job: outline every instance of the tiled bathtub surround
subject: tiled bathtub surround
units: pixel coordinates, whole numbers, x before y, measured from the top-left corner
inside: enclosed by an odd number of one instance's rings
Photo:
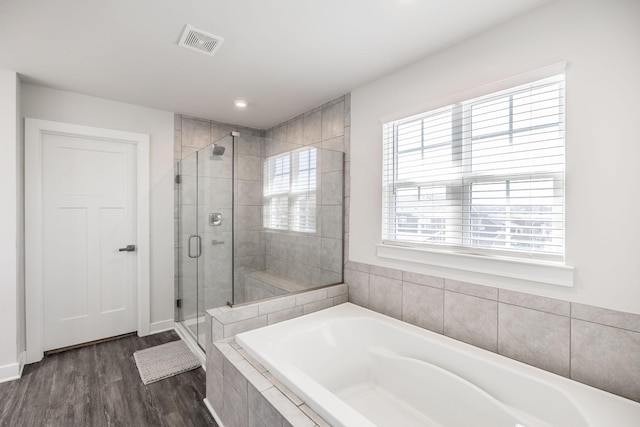
[[[330,426],[326,422],[242,349],[233,339],[212,343],[209,348],[207,363],[207,401],[226,427],[244,426],[261,427],[283,427],[294,426],[298,427]]]
[[[349,298],[351,302],[511,358],[633,400],[640,401],[640,315],[626,313],[512,291],[352,262],[345,265],[344,282],[349,285]]]
[[[227,306],[213,309],[207,311],[206,320],[212,324],[207,327],[207,332],[211,334],[211,338],[206,342],[232,337],[240,333],[293,318],[346,302],[348,298],[348,288],[346,284],[328,286],[315,290],[258,302],[232,308]]]
[[[232,340],[236,334],[293,318],[347,302],[348,298],[348,287],[345,283],[315,290],[264,301],[233,308],[223,307],[210,310],[206,312],[207,348],[207,400],[225,427],[244,426],[266,427],[293,426],[308,427],[328,425],[299,399],[256,362]]]

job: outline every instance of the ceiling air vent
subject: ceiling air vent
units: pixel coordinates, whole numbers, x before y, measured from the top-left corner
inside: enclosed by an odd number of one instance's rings
[[[185,29],[178,44],[178,45],[188,49],[190,49],[209,55],[214,55],[223,43],[224,38],[205,32],[188,25],[186,25]]]

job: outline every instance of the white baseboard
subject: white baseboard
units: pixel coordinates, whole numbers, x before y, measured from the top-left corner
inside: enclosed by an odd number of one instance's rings
[[[26,354],[27,353],[23,352],[19,355],[17,363],[7,364],[9,365],[0,366],[0,383],[11,381],[15,380],[20,378],[22,373],[22,368],[24,365],[24,361],[26,358]]]
[[[19,375],[21,378],[24,367],[27,363],[26,358],[27,360],[27,354],[26,350],[20,353],[18,358],[19,370]]]
[[[151,323],[149,327],[149,334],[153,334],[170,330],[174,329],[174,320],[172,319],[168,319],[170,320],[167,320]]]
[[[202,401],[204,401],[205,405],[213,417],[216,423],[219,427],[224,427],[223,423],[222,422],[213,408],[207,398],[206,398]]]

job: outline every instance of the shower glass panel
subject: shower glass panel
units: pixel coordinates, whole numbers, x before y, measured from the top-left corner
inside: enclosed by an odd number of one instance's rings
[[[343,200],[344,152],[261,138],[262,149],[258,157],[255,151],[241,150],[238,155],[238,169],[236,177],[239,184],[236,204],[234,294],[234,303],[246,303],[342,282],[343,252]]]
[[[178,206],[179,213],[178,228],[180,243],[178,247],[178,267],[179,297],[178,319],[201,347],[205,346],[204,312],[209,309],[233,303],[233,165],[234,144],[232,136],[228,136],[213,144],[196,152],[179,162],[177,166]]]

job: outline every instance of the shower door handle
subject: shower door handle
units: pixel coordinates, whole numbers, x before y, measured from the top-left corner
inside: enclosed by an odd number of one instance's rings
[[[188,240],[188,254],[189,258],[198,258],[200,257],[202,252],[201,237],[198,235],[191,235]],[[192,241],[193,237],[197,239],[197,251],[195,255],[192,254]]]
[[[118,251],[121,252],[133,252],[136,250],[136,246],[134,245],[128,245],[124,248],[119,248]]]

